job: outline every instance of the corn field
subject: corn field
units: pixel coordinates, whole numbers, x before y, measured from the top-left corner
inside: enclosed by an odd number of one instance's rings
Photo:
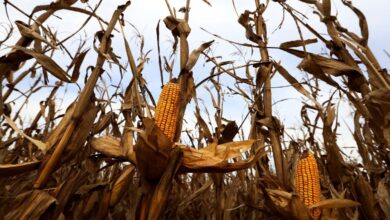
[[[199,18],[191,15],[191,6],[195,1],[186,0],[179,6],[163,0],[167,14],[156,24],[154,42],[149,43],[129,17],[134,2],[110,1],[116,6],[108,19],[98,14],[103,0],[57,0],[25,10],[21,8],[23,1],[5,0],[0,16],[9,22],[0,24],[0,219],[198,219],[223,220],[248,219],[390,219],[390,76],[369,46],[369,26],[364,13],[349,0],[253,0],[251,9],[238,10],[239,1],[225,1],[235,9],[237,19],[231,31],[241,34],[246,40],[238,41],[209,30],[191,29],[191,22]],[[277,91],[292,91],[299,100],[296,128],[286,128],[275,112],[274,98]],[[282,13],[270,17],[281,21],[277,31],[289,37],[284,21],[290,19],[298,36],[276,45],[270,45],[274,30],[268,28],[270,7],[277,7]],[[46,24],[54,19],[60,20],[62,11],[70,16],[82,14],[84,20],[73,19],[76,31],[72,32]],[[354,32],[338,20],[338,13],[351,12],[358,31]],[[235,47],[237,60],[218,51],[218,44]],[[298,61],[300,65],[292,68],[276,57],[280,52]],[[353,153],[348,153],[340,142],[348,136],[352,138]],[[193,33],[200,34],[202,43],[194,46],[189,40]],[[306,17],[307,11],[301,11],[298,3],[310,8],[316,19]],[[241,104],[245,110],[238,115],[229,111]],[[25,20],[14,20],[10,11],[17,11]],[[213,7],[213,0],[196,2],[205,7]],[[349,122],[348,132],[339,131],[344,120]],[[288,85],[279,87],[274,85],[278,76]],[[147,74],[145,70],[152,65],[157,72]],[[342,6],[342,10],[335,12],[335,2]],[[346,111],[352,112],[348,117],[344,117]],[[67,97],[75,97],[68,104]],[[146,11],[144,20],[149,21]],[[145,48],[146,43],[154,48]],[[93,27],[93,34],[87,28]]]

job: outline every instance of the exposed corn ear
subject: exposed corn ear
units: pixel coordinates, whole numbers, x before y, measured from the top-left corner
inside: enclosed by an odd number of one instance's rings
[[[319,173],[316,160],[313,154],[309,153],[304,153],[303,157],[299,160],[295,176],[295,189],[298,194],[305,205],[309,207],[314,204],[318,203],[320,200],[320,180]],[[318,220],[321,213],[319,208],[315,208],[310,210],[311,217]]]
[[[180,85],[174,82],[170,82],[164,86],[160,95],[156,109],[155,114],[155,121],[157,125],[168,138],[172,141],[174,141],[175,134],[178,114],[179,107],[180,93]]]

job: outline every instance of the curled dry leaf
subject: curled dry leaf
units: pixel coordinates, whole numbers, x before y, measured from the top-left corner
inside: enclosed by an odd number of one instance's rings
[[[71,82],[76,82],[78,80],[80,73],[80,68],[83,62],[85,57],[89,50],[85,50],[77,54],[73,60],[70,66],[73,66],[74,64],[73,72],[72,70]]]
[[[245,12],[240,15],[238,22],[245,28],[246,32],[246,38],[251,41],[255,43],[258,43],[260,40],[261,42],[261,37],[253,32],[252,24],[250,24],[250,22],[252,18],[250,17],[251,13],[250,11],[246,10]]]
[[[18,29],[22,36],[35,40],[38,40],[44,42],[49,45],[53,48],[55,49],[56,47],[55,45],[48,41],[44,38],[38,33],[31,28],[30,26],[25,23],[21,21],[15,21],[15,23]]]
[[[214,40],[211,41],[203,43],[200,47],[193,51],[191,53],[187,62],[185,66],[185,68],[187,71],[191,71],[192,67],[193,68],[197,61],[201,53],[208,48],[209,48],[214,41]]]

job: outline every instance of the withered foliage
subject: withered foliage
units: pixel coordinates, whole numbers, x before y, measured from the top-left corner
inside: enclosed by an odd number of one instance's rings
[[[105,21],[96,13],[102,1],[57,0],[47,5],[38,5],[28,14],[19,9],[12,1],[7,0],[4,7],[19,10],[26,16],[26,21],[14,21],[0,41],[1,50],[8,46],[8,52],[0,58],[0,139],[0,219],[275,219],[310,219],[310,209],[317,208],[321,210],[321,219],[390,219],[390,75],[378,62],[368,45],[368,27],[365,15],[348,0],[340,0],[346,9],[351,10],[359,19],[360,33],[352,33],[340,23],[332,10],[332,0],[299,0],[304,4],[310,5],[327,31],[327,35],[318,32],[294,6],[294,1],[254,1],[256,7],[242,12],[238,20],[247,42],[234,42],[214,34],[215,40],[225,41],[239,48],[249,48],[259,56],[242,66],[213,56],[210,48],[214,41],[209,41],[199,45],[189,45],[187,39],[191,32],[189,21],[190,0],[176,13],[175,9],[165,0],[170,14],[162,21],[173,36],[172,56],[162,56],[160,46],[160,23],[156,26],[161,84],[171,81],[179,83],[181,91],[176,131],[173,143],[156,125],[153,118],[156,100],[142,74],[149,58],[141,35],[140,53],[138,59],[132,54],[136,47],[130,44],[124,30],[129,24],[125,19],[130,2],[118,6],[109,21]],[[303,83],[297,79],[278,61],[272,59],[266,20],[263,16],[270,4],[278,5],[296,24],[300,37],[272,48],[292,55],[301,60],[298,68],[309,75],[310,79]],[[272,91],[272,78],[279,73],[304,98],[301,113],[303,137],[298,138],[288,137],[280,121],[273,114]],[[293,188],[297,161],[305,150],[313,152],[319,164],[322,201],[310,207],[305,206]],[[339,117],[337,103],[343,96],[354,113],[351,131],[356,143],[358,163],[345,156],[338,142]],[[87,18],[76,32],[63,39],[58,39],[57,32],[44,23],[59,11],[85,14]],[[244,119],[250,126],[237,125],[235,118],[227,119],[224,107],[224,87],[248,103],[249,111]],[[92,19],[98,22],[92,46],[83,41],[74,53],[68,44]],[[28,110],[26,104],[32,95],[44,88],[51,90],[46,97],[42,97],[38,113],[29,121],[24,120]],[[67,85],[83,85],[76,99],[64,109],[60,109],[60,98]],[[194,65],[204,57],[212,67],[209,77],[194,83]],[[213,120],[200,106],[201,97],[196,93],[203,84],[210,95],[215,113]],[[108,66],[118,67],[120,85],[108,85],[104,80]],[[196,124],[190,129],[184,129],[185,115],[193,114],[185,109],[190,102],[193,106]],[[328,100],[320,100],[320,83],[329,87],[333,92]],[[121,42],[127,57],[117,57],[113,48],[113,41]],[[308,44],[321,44],[327,51],[321,54],[309,51]],[[55,54],[59,51],[72,59],[68,65]],[[179,71],[175,73],[174,60],[176,53],[180,54]],[[221,82],[221,74],[236,82],[228,86]],[[96,63],[85,63],[90,53],[97,55]],[[128,85],[121,85],[125,73],[132,77]],[[12,47],[7,44],[13,35],[20,37]],[[304,38],[302,29],[311,34],[311,39]],[[203,0],[205,7],[212,7],[212,1]],[[122,104],[119,111],[112,107],[115,102]],[[31,88],[24,88],[28,81]],[[236,74],[244,69],[245,74]]]

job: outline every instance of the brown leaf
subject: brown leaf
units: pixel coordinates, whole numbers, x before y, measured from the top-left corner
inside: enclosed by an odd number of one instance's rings
[[[326,18],[330,17],[331,13],[331,1],[329,0],[323,0],[322,3],[322,12],[325,18]]]
[[[18,29],[22,36],[35,40],[38,40],[44,42],[49,45],[53,48],[55,49],[56,47],[55,45],[48,41],[44,38],[38,33],[35,31],[28,25],[21,21],[15,21],[15,23]]]
[[[282,66],[279,64],[275,62],[274,65],[276,69],[295,89],[306,97],[310,99],[316,106],[318,109],[322,109],[322,105],[303,87],[294,77],[290,75],[288,71]]]
[[[291,193],[285,191],[272,189],[266,189],[266,190],[268,194],[272,200],[273,203],[278,206],[283,208],[288,206],[293,196]]]
[[[143,177],[148,180],[153,182],[159,180],[163,173],[167,165],[170,152],[172,148],[172,143],[164,133],[156,126],[154,121],[148,118],[144,118],[143,121],[145,128],[144,132],[139,133],[136,145],[134,146],[135,156],[136,154],[137,167]]]
[[[13,202],[13,209],[5,216],[4,220],[11,220],[18,219],[22,220],[33,219],[40,219],[40,218],[50,206],[56,203],[56,199],[49,194],[45,191],[39,190],[34,190],[32,191],[26,192],[18,195]]]
[[[207,140],[211,142],[212,140],[212,135],[206,123],[202,117],[201,117],[199,108],[197,107],[196,106],[195,116],[197,119],[197,121],[198,125],[203,132]]]
[[[221,156],[214,156],[214,152],[202,149],[198,150],[192,148],[180,146],[184,154],[183,159],[182,171],[189,172],[229,172],[247,168],[253,165],[255,161],[266,154],[265,147],[260,147],[256,150],[254,155],[250,155],[246,160],[242,160],[232,163],[228,163],[225,158],[233,158],[238,156],[237,149],[230,153],[228,148],[224,152],[230,157],[226,157],[226,155],[221,155],[224,151],[220,151],[221,145],[218,146],[214,146],[217,150],[216,151]],[[242,143],[247,146],[251,140],[243,142],[247,142],[246,144]],[[226,147],[231,144],[229,144],[224,146]],[[208,146],[210,148],[213,146]]]
[[[296,47],[305,46],[313,43],[317,43],[318,42],[317,38],[312,38],[314,39],[301,40],[297,40],[285,42],[281,44],[280,45],[281,48],[287,48]]]
[[[94,149],[95,150],[109,157],[123,158],[126,157],[120,144],[120,140],[114,137],[110,136],[103,136],[105,137],[95,138],[91,140],[91,145]]]
[[[101,116],[99,121],[93,125],[93,128],[92,133],[95,134],[102,132],[102,131],[108,127],[115,116],[115,114],[114,112],[110,112]]]
[[[54,190],[53,194],[57,200],[55,209],[51,210],[52,211],[48,213],[44,216],[48,219],[58,219],[58,218],[64,211],[64,210],[68,204],[72,199],[72,198],[79,188],[85,184],[87,180],[87,172],[82,170],[73,170],[72,175],[63,182],[59,184],[59,186]]]
[[[207,0],[201,0],[210,6],[212,6],[210,2]]]
[[[390,219],[390,194],[384,183],[384,180],[381,180],[378,185],[377,190],[376,197],[382,210],[386,216],[387,219]]]
[[[336,115],[336,111],[334,106],[330,105],[328,105],[326,112],[325,122],[325,126],[330,126],[328,127],[332,126],[333,123],[335,119]]]
[[[290,210],[292,211],[292,215],[297,219],[301,220],[305,220],[310,219],[310,214],[309,210],[305,204],[300,200],[298,196],[293,196],[290,203]]]
[[[122,197],[124,193],[129,185],[131,180],[132,180],[131,175],[134,173],[135,167],[131,165],[129,165],[124,169],[119,177],[115,180],[111,193],[110,201],[110,205],[111,207],[117,204]]]
[[[71,66],[75,65],[74,66],[70,82],[76,82],[78,80],[80,73],[80,68],[83,62],[85,57],[89,50],[86,50],[82,52],[76,55],[76,56],[72,61]]]
[[[319,66],[324,73],[326,73],[337,76],[345,75],[350,76],[355,76],[362,75],[362,74],[359,68],[351,66],[341,61],[334,59],[328,58],[315,54],[287,48],[281,48],[281,49],[298,57],[303,58],[307,61],[306,62],[314,63]],[[313,72],[311,71],[307,71],[311,73]],[[302,65],[304,64],[299,64]]]
[[[32,162],[27,162],[19,164],[0,164],[0,176],[10,176],[17,175],[22,173],[31,171],[35,170],[39,168],[41,162],[39,161],[30,161]]]
[[[236,136],[239,131],[238,127],[235,121],[229,121],[224,127],[222,133],[221,131],[221,136],[218,140],[218,143],[221,144],[222,144],[233,141],[234,137]]]
[[[54,76],[62,81],[70,83],[71,81],[68,75],[67,74],[54,60],[47,56],[43,54],[38,53],[31,50],[26,49],[22,47],[16,46],[14,46],[14,48],[34,57],[39,64],[48,71]]]
[[[218,145],[215,142],[202,149],[197,150],[197,149],[186,147],[181,147],[184,153],[183,160],[183,164],[188,167],[214,166],[224,161],[237,157],[241,156],[242,153],[248,150],[253,146],[254,140],[246,140],[248,141],[229,142],[224,144]]]
[[[247,10],[245,12],[241,14],[238,21],[246,30],[246,38],[251,41],[255,43],[258,43],[261,39],[261,37],[253,32],[252,25],[251,27],[250,20],[251,20],[250,16],[251,12]]]
[[[375,210],[375,203],[376,203],[374,194],[371,186],[364,177],[359,175],[355,181],[354,188],[356,195],[356,200],[358,200],[361,204],[360,208],[362,211],[361,213],[364,218],[369,219],[378,219],[378,214]]]
[[[27,139],[37,147],[45,154],[48,149],[46,144],[38,140],[32,138],[27,135],[22,131],[18,128],[17,127],[13,120],[7,116],[3,115],[5,116],[3,116],[9,125],[17,132],[22,136]]]
[[[361,204],[357,202],[352,200],[346,199],[325,199],[327,200],[323,200],[309,207],[310,209],[315,208],[323,208],[327,209],[334,208],[343,208],[359,206]]]
[[[62,136],[62,135],[65,131],[67,127],[71,121],[75,106],[73,102],[68,108],[64,116],[60,122],[58,124],[55,129],[52,130],[49,136],[46,141],[46,142],[48,149],[52,148],[59,140]]]
[[[368,39],[369,35],[369,31],[367,21],[362,11],[352,5],[352,1],[350,1],[342,0],[343,4],[347,6],[358,16],[359,20],[359,24],[362,36],[362,38],[359,43],[363,46],[367,46]]]
[[[191,71],[194,66],[196,63],[200,55],[205,49],[209,48],[214,41],[214,40],[207,42],[202,44],[200,47],[193,51],[191,53],[189,57],[185,66],[185,70],[190,71]]]
[[[78,123],[78,125],[75,129],[67,145],[66,150],[63,154],[61,161],[64,162],[70,159],[72,159],[75,154],[77,154],[84,144],[88,137],[93,127],[93,123],[96,117],[97,112],[99,109],[99,107],[95,106],[94,102],[91,102],[83,116]]]
[[[317,78],[322,80],[330,85],[335,87],[338,88],[339,86],[337,82],[335,81],[330,77],[325,74],[321,66],[313,60],[311,55],[305,57],[302,61],[297,67],[313,75]]]

